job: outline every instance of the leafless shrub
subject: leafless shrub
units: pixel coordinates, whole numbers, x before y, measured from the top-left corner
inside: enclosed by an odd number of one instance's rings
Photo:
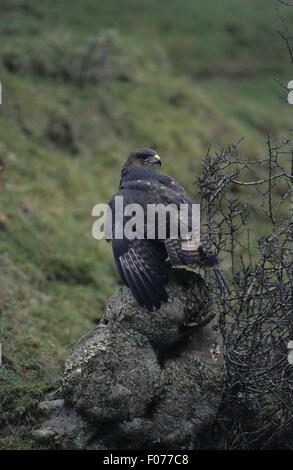
[[[219,324],[223,336],[224,352],[228,377],[222,408],[217,425],[221,430],[221,448],[293,448],[293,365],[288,362],[288,343],[293,337],[293,153],[289,140],[273,140],[267,136],[267,159],[240,158],[238,150],[240,141],[214,155],[209,152],[204,160],[201,175],[196,181],[196,187],[200,195],[202,212],[208,238],[215,248],[226,272],[232,293],[228,296],[223,292],[214,299],[219,315]],[[255,216],[265,227],[265,234],[258,237],[255,231]]]

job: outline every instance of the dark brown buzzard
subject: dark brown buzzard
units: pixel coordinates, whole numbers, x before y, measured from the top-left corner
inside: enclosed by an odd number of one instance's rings
[[[193,201],[178,183],[170,177],[157,172],[155,168],[162,163],[155,150],[143,148],[132,151],[122,169],[118,192],[108,201],[112,212],[112,246],[115,262],[120,276],[124,284],[129,287],[139,304],[150,310],[160,307],[162,301],[167,301],[167,294],[165,289],[168,279],[168,268],[182,268],[187,267],[209,269],[213,269],[221,289],[223,282],[226,289],[230,292],[225,279],[219,267],[217,258],[201,234],[199,246],[192,246],[192,238],[188,242],[188,249],[184,249],[183,240],[180,236],[176,239],[169,237],[170,231],[169,223],[170,219],[166,218],[166,238],[160,239],[156,230],[156,239],[147,239],[146,232],[146,219],[143,228],[144,238],[135,238],[131,240],[125,237],[121,239],[115,237],[115,196],[123,196],[123,207],[132,203],[140,204],[146,215],[147,211],[147,204],[174,204],[179,208],[180,204],[187,204],[190,209]],[[132,216],[123,216],[123,226],[130,220]],[[111,241],[110,237],[106,240]]]

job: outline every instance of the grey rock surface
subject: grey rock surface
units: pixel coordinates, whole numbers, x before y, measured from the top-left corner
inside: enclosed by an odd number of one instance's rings
[[[158,310],[151,312],[138,306],[129,289],[125,287],[118,290],[109,300],[100,324],[78,341],[66,362],[60,389],[50,394],[40,406],[43,417],[40,427],[32,432],[33,436],[40,441],[50,443],[56,447],[66,449],[175,449],[192,442],[200,431],[214,420],[220,401],[225,376],[221,346],[221,337],[211,310],[211,301],[204,281],[196,274],[183,270],[172,270],[167,288],[169,300]]]

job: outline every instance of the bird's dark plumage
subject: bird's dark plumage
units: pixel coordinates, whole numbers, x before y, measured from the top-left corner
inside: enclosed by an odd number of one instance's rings
[[[123,209],[129,204],[138,203],[147,215],[147,204],[173,204],[179,208],[180,204],[187,204],[191,209],[192,201],[183,188],[173,179],[168,176],[158,173],[155,167],[162,162],[154,150],[142,148],[131,152],[121,171],[121,177],[118,192],[109,200],[109,206],[112,211],[112,248],[117,269],[124,284],[130,288],[134,296],[140,305],[145,306],[150,310],[160,307],[162,301],[167,301],[167,294],[165,288],[168,280],[167,275],[168,265],[177,268],[192,267],[197,268],[214,269],[218,283],[222,288],[222,281],[229,292],[229,288],[223,275],[218,266],[217,258],[202,235],[200,239],[200,245],[196,246],[191,238],[187,241],[188,249],[184,249],[183,240],[180,236],[175,239],[170,237],[169,219],[166,220],[166,235],[164,239],[159,238],[156,231],[156,239],[147,239],[147,229],[146,218],[142,230],[144,239],[136,238],[130,240],[125,237],[121,239],[115,238],[115,196],[123,196]],[[124,216],[123,222],[123,228],[131,216]]]

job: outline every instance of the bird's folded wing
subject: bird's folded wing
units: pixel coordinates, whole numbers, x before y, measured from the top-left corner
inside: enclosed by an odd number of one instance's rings
[[[166,253],[163,245],[161,246],[151,241],[136,239],[132,240],[130,244],[128,239],[112,239],[112,245],[115,262],[119,273],[123,282],[130,288],[134,296],[140,305],[145,306],[151,311],[154,307],[159,308],[162,301],[167,301],[167,294],[164,286],[167,282],[166,263]]]

